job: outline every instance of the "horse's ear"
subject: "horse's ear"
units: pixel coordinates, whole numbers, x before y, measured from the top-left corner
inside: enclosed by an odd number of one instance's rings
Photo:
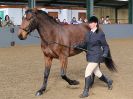
[[[37,13],[38,9],[36,8],[34,8],[32,9],[33,13]]]

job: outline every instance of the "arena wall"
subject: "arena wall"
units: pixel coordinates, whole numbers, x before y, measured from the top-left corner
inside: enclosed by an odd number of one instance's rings
[[[29,45],[36,44],[40,44],[40,39],[33,37],[29,36],[27,40],[19,40],[17,36],[18,28],[20,27],[15,27],[15,33],[10,33],[10,29],[8,28],[4,29],[0,29],[0,47],[9,47],[11,46],[11,42],[14,41],[15,43],[15,45]],[[111,24],[109,25],[101,25],[102,28],[105,33],[105,34],[107,38],[108,39],[112,39],[116,38],[114,39],[121,38],[133,38],[133,24]],[[38,34],[36,30],[32,33],[31,33],[32,35],[37,36],[38,36]]]

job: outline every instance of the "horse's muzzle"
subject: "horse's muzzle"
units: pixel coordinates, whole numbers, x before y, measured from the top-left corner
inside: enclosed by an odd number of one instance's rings
[[[22,34],[19,34],[18,37],[20,40],[25,40],[26,38],[25,36],[24,38]]]

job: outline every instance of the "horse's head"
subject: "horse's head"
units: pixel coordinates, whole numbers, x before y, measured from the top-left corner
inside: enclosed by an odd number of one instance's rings
[[[21,24],[18,32],[18,36],[20,40],[25,40],[27,38],[28,34],[34,30],[35,30],[37,25],[36,24],[36,19],[35,21],[36,17],[36,11],[32,9],[29,9],[26,11]]]

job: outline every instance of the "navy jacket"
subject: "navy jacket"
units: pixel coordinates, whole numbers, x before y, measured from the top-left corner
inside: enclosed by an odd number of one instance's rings
[[[86,55],[87,61],[92,62],[100,63],[103,62],[103,57],[102,57],[103,55],[107,57],[108,56],[109,48],[108,44],[107,43],[105,37],[105,33],[104,35],[103,31],[99,30],[95,30],[97,31],[93,33],[92,31],[91,31],[87,33],[86,32],[85,40],[82,44],[78,44],[76,47],[78,48],[79,47],[87,50]]]

